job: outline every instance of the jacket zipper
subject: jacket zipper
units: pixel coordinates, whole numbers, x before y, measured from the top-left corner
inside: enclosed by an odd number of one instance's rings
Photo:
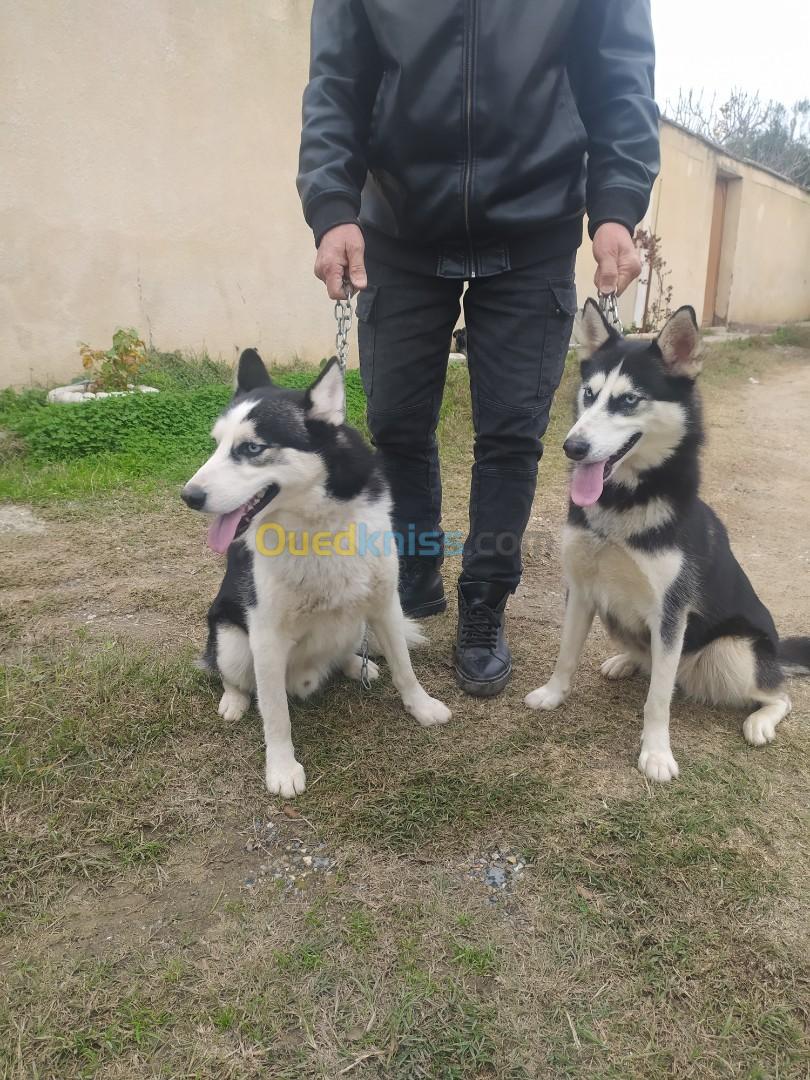
[[[465,0],[465,5],[468,16],[468,30],[466,37],[465,108],[466,134],[466,147],[465,170],[463,178],[463,198],[465,227],[467,236],[471,278],[476,278],[476,263],[470,223],[470,200],[472,177],[472,104],[474,43],[476,24],[476,0]]]

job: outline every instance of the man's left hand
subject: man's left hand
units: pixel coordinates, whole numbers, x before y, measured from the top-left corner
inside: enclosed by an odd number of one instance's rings
[[[615,293],[620,296],[625,290],[641,273],[641,262],[632,237],[625,226],[612,222],[606,222],[597,228],[593,242],[593,254],[598,266],[594,279],[597,289],[604,294]]]

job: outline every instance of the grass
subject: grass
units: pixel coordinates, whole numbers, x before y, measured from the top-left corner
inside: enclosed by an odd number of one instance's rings
[[[85,403],[80,406],[46,406],[44,390],[0,391],[0,428],[8,435],[0,444],[0,499],[46,505],[62,500],[85,501],[126,488],[133,494],[147,498],[171,485],[180,485],[194,472],[211,447],[209,429],[232,395],[233,372],[229,366],[204,356],[185,360],[178,354],[153,354],[141,377],[162,392],[156,395],[136,395]],[[351,422],[364,429],[365,402],[358,371],[347,374],[347,412]],[[318,371],[300,365],[273,370],[273,378],[282,386],[303,390],[314,378]]]
[[[643,696],[640,682],[605,687],[591,671],[605,644],[593,639],[576,695],[558,716],[536,716],[521,707],[526,681],[549,662],[559,638],[550,598],[560,590],[556,551],[557,510],[538,515],[551,556],[531,562],[526,579],[537,611],[514,606],[512,637],[520,678],[494,702],[465,700],[453,689],[448,661],[453,619],[433,620],[431,648],[414,654],[420,677],[455,709],[451,726],[423,732],[403,714],[386,672],[368,693],[339,681],[292,711],[293,732],[310,781],[292,816],[261,787],[261,729],[254,711],[235,725],[217,717],[217,688],[191,664],[220,565],[201,553],[196,521],[176,508],[169,466],[133,515],[130,472],[97,473],[104,498],[91,502],[81,461],[62,463],[61,496],[46,497],[56,473],[16,452],[2,465],[10,490],[38,490],[51,528],[44,536],[4,538],[0,735],[3,841],[0,851],[0,1076],[9,1077],[321,1080],[341,1076],[393,1080],[746,1078],[797,1080],[808,1075],[807,802],[807,688],[795,685],[794,716],[774,746],[757,753],[745,747],[729,714],[678,703],[677,736],[683,778],[668,788],[652,787],[632,768]],[[466,506],[470,423],[465,370],[451,367],[440,431],[449,519],[461,520]],[[779,352],[758,344],[710,346],[705,387],[710,406],[739,391],[749,377],[775,378]],[[335,869],[286,890],[259,873],[263,861],[281,857],[285,844],[304,844],[335,859]],[[564,470],[559,447],[577,366],[570,360],[549,430],[542,501],[561,502]],[[227,372],[168,358],[148,376],[168,393],[197,393]],[[526,868],[509,888],[494,894],[481,879],[480,862],[504,846],[519,854]],[[35,394],[0,400],[4,418],[42,408]]]
[[[810,349],[810,327],[807,323],[789,325],[778,328],[773,337],[773,341],[776,345],[797,347],[805,350]]]

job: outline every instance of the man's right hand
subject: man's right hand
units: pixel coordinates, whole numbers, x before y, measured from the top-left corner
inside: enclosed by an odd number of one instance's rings
[[[345,299],[344,280],[348,278],[356,291],[366,288],[367,282],[364,260],[365,243],[361,229],[356,224],[344,224],[335,227],[324,234],[318,248],[314,271],[315,275],[326,284],[329,297],[335,300]]]

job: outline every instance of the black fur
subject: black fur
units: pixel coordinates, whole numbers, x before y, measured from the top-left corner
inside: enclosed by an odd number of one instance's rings
[[[261,358],[255,349],[250,348],[243,351],[240,357],[237,375],[237,391],[246,392],[271,384],[271,379]]]
[[[258,438],[269,447],[284,447],[320,455],[326,467],[326,487],[328,495],[337,500],[349,500],[363,493],[372,501],[382,498],[388,490],[377,453],[371,449],[357,430],[346,424],[335,425],[309,415],[312,408],[312,391],[336,360],[330,361],[306,391],[283,388],[273,383],[258,353],[253,349],[246,349],[239,359],[236,391],[230,405],[247,400],[254,403],[247,416],[253,421]],[[233,625],[247,632],[247,609],[257,604],[253,578],[253,552],[237,538],[228,548],[226,571],[218,593],[208,613],[208,641],[201,663],[209,670],[216,670],[216,627],[224,623]]]
[[[240,357],[237,387],[233,403],[249,399],[256,403],[247,416],[254,422],[257,433],[268,446],[286,447],[300,451],[320,454],[327,469],[327,490],[329,495],[339,500],[350,500],[365,491],[372,499],[381,497],[387,489],[378,456],[356,429],[346,424],[335,425],[309,416],[312,405],[312,391],[337,361],[334,357],[324,368],[310,387],[304,391],[282,388],[272,382],[257,352],[249,348]],[[266,377],[262,383],[259,367]]]
[[[790,637],[779,642],[779,658],[781,663],[804,673],[810,674],[810,637]]]
[[[253,577],[253,552],[242,542],[233,542],[227,552],[226,572],[217,594],[207,614],[208,630],[208,637],[205,651],[202,658],[204,667],[211,671],[216,670],[216,634],[218,625],[228,624],[238,627],[247,633],[247,609],[254,606],[257,601]]]
[[[762,689],[776,689],[782,682],[781,662],[810,670],[810,637],[780,643],[773,619],[733,554],[725,527],[711,508],[699,498],[700,454],[704,439],[700,401],[693,379],[671,373],[656,342],[630,342],[612,333],[604,345],[582,364],[583,381],[589,380],[597,370],[606,373],[619,364],[642,394],[656,400],[678,403],[687,419],[683,439],[668,460],[642,474],[635,490],[607,482],[597,505],[620,512],[648,503],[652,499],[665,499],[675,510],[667,524],[626,538],[627,545],[649,553],[675,548],[684,552],[684,571],[666,596],[662,630],[664,640],[673,635],[681,612],[687,607],[694,609],[688,617],[683,654],[696,653],[718,637],[741,637],[752,642],[757,662],[758,682]],[[576,528],[591,529],[586,512],[571,501],[567,521]],[[606,627],[613,636],[627,640],[627,631],[617,624]],[[627,642],[648,647],[648,642]]]

